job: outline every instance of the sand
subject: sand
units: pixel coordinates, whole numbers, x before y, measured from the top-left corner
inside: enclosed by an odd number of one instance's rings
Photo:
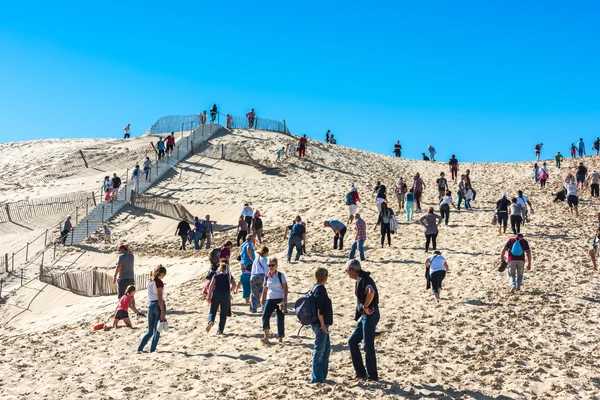
[[[156,185],[149,193],[179,202],[201,218],[208,213],[224,231],[216,233],[215,243],[234,239],[234,226],[245,201],[263,213],[266,244],[280,260],[280,270],[288,277],[291,303],[312,287],[312,271],[319,265],[330,269],[328,289],[335,309],[328,383],[309,385],[313,334],[306,328],[297,336],[299,325],[294,314],[287,315],[285,343],[261,346],[261,316],[250,313],[239,294],[234,297],[233,317],[228,320],[224,338],[204,332],[208,308],[199,298],[208,266],[207,250],[180,252],[175,230],[178,221],[126,208],[111,223],[114,243],[128,242],[135,251],[137,273],[147,272],[159,262],[166,266],[167,306],[171,331],[161,338],[156,354],[136,354],[136,348],[145,330],[145,319],[133,317],[134,330],[92,331],[92,325],[103,321],[114,307],[116,296],[85,298],[34,280],[8,297],[7,304],[0,306],[0,374],[0,397],[8,399],[27,398],[169,398],[296,399],[323,397],[334,399],[365,399],[399,396],[414,398],[483,398],[600,399],[600,344],[599,275],[592,271],[586,254],[595,230],[599,200],[583,193],[579,219],[568,214],[566,203],[551,202],[572,162],[566,159],[560,172],[549,160],[550,180],[546,190],[534,185],[531,175],[532,162],[460,164],[461,172],[470,169],[477,196],[473,212],[452,210],[450,226],[441,228],[437,243],[450,265],[439,307],[425,288],[423,228],[414,220],[409,224],[402,217],[398,234],[392,235],[392,247],[380,249],[378,231],[373,231],[377,211],[371,192],[376,180],[381,180],[390,188],[399,176],[411,177],[419,171],[427,186],[424,195],[425,207],[437,205],[435,180],[441,171],[447,172],[447,162],[434,163],[396,158],[310,141],[306,160],[286,159],[275,166],[275,149],[297,139],[270,132],[237,130],[232,134],[213,139],[214,143],[245,146],[258,164],[253,166],[194,155],[180,164],[175,174]],[[363,200],[359,207],[369,231],[364,269],[371,271],[380,291],[381,320],[377,328],[386,334],[376,341],[380,383],[354,382],[347,341],[355,326],[353,283],[342,270],[350,249],[349,233],[345,251],[332,251],[332,231],[322,226],[324,219],[346,219],[344,196],[352,183],[356,184]],[[507,276],[497,271],[500,250],[510,235],[500,235],[490,224],[497,199],[505,192],[514,195],[519,188],[529,196],[536,213],[523,230],[533,249],[533,269],[525,274],[523,292],[510,296]],[[83,170],[32,186],[12,187],[3,199],[51,196],[53,191],[73,191],[73,182],[93,191],[106,172],[114,172],[107,167],[98,171]],[[85,270],[96,268],[113,271],[117,248],[92,237],[84,248],[59,249],[66,259],[80,259],[75,265],[58,265],[56,269]],[[308,223],[308,243],[318,248],[293,265],[285,262],[284,228],[298,214]],[[35,235],[64,216],[56,215],[10,225],[0,224],[1,249],[18,244],[24,233]],[[12,149],[2,166],[18,164],[20,153],[26,153],[30,164],[49,159],[57,149],[54,140],[5,144]],[[146,137],[130,141],[62,140],[59,147],[74,150],[82,146],[102,145],[109,154],[113,146],[138,146]],[[11,182],[28,178],[32,170],[11,169]],[[587,168],[600,168],[599,157],[586,157]],[[147,307],[145,290],[135,295],[139,307]]]

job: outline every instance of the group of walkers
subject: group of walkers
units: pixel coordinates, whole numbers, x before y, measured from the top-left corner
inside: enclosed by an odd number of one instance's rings
[[[118,196],[122,183],[121,177],[118,177],[116,173],[114,173],[112,179],[109,175],[105,176],[102,185],[102,190],[104,194],[104,201],[108,203],[118,200]]]
[[[334,135],[330,133],[330,131],[329,129],[326,133],[326,143],[333,144],[337,144],[337,140],[335,139]]]

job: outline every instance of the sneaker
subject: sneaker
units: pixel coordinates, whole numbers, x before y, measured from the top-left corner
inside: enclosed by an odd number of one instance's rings
[[[351,378],[350,379],[351,381],[355,381],[366,380],[367,378],[367,376],[365,375],[361,375],[357,374]]]

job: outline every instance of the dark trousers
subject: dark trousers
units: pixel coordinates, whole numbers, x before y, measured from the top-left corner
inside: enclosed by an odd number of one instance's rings
[[[208,323],[213,322],[214,323],[217,311],[220,307],[219,321],[218,332],[222,332],[223,334],[227,318],[230,312],[229,308],[231,303],[230,300],[230,292],[218,292],[214,291],[212,295],[209,314],[208,317]]]
[[[246,241],[247,233],[249,232],[245,231],[239,231],[238,235],[237,236],[237,244],[238,248],[240,245],[240,240],[241,238],[243,243],[244,242]]]
[[[363,314],[359,320],[355,329],[348,341],[353,365],[355,371],[358,376],[365,376],[373,380],[378,380],[376,357],[374,345],[375,333],[376,327],[380,317],[379,309],[375,309],[374,313],[370,315]],[[366,370],[365,368],[359,346],[364,339],[364,347],[366,362]]]
[[[425,250],[428,251],[429,251],[430,241],[431,243],[433,251],[434,250],[436,250],[436,241],[438,233],[433,233],[435,234],[426,234],[426,239]]]
[[[399,157],[397,158],[401,157],[401,151],[399,150],[395,150],[394,152],[396,157]]]
[[[448,204],[444,204],[440,206],[440,212],[441,216],[445,221],[445,225],[448,225],[450,212],[450,207]]]
[[[61,233],[60,240],[63,245],[67,244],[66,243],[67,235],[68,237],[69,230],[62,230]]]
[[[508,222],[508,212],[502,211],[497,213],[497,218],[498,226],[503,226],[505,230],[506,229]]]
[[[421,210],[421,205],[420,201],[421,201],[422,192],[415,192],[414,195],[415,201],[416,199],[417,208],[415,209],[420,210]]]
[[[388,245],[391,246],[391,236],[390,223],[383,223],[382,221],[381,226],[381,245],[383,248],[385,241],[386,234],[387,236]]]
[[[118,297],[119,299],[125,294],[126,290],[129,285],[134,285],[135,281],[132,279],[126,279],[122,280],[120,278],[117,282],[118,288]]]
[[[180,250],[186,250],[186,248],[185,246],[188,239],[188,235],[187,234],[183,235],[180,234],[179,236],[180,236],[182,243],[180,247]]]
[[[512,215],[510,218],[511,226],[512,230],[515,235],[519,233],[520,233],[520,227],[522,222],[522,218],[523,217],[519,216]]]
[[[252,220],[253,218],[250,216],[245,216],[245,221],[247,222],[249,230],[251,228]]]
[[[338,240],[339,242],[339,249],[342,250],[343,248],[343,240],[345,235],[347,231],[347,229],[345,226],[343,229],[339,231],[339,233],[336,232],[334,239],[333,249],[338,249]]]
[[[283,299],[267,299],[263,311],[262,318],[263,330],[270,330],[270,319],[274,311],[277,311],[276,317],[277,323],[278,337],[281,338],[285,337],[285,326],[284,321],[285,315],[280,308],[278,304],[282,303]]]
[[[599,184],[592,184],[590,185],[591,191],[591,195],[594,197],[598,197],[599,195]]]

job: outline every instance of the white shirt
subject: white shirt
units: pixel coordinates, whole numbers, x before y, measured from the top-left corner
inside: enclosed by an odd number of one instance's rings
[[[565,187],[567,191],[567,196],[572,196],[570,195],[578,196],[578,190],[576,186],[571,183],[568,183]]]
[[[253,217],[253,211],[251,207],[249,206],[243,208],[241,215],[245,217],[247,216],[252,217]]]
[[[149,280],[147,286],[148,300],[151,301],[158,301],[158,293],[155,281],[153,280]],[[163,301],[165,301],[166,293],[164,282],[163,281],[163,286],[162,290],[163,296]]]
[[[262,274],[266,275],[269,271],[268,266],[268,260],[267,258],[262,256],[257,256],[252,265],[252,269],[251,274],[252,277],[258,274]]]
[[[517,204],[524,208],[525,210],[527,207],[528,197],[524,195],[522,196],[517,196]]]
[[[444,196],[441,202],[440,201],[440,205],[448,204],[449,205],[453,204],[453,201],[452,196]]]
[[[276,271],[272,277],[266,276],[265,279],[265,285],[263,286],[267,288],[267,300],[272,299],[283,299],[285,294],[283,286],[283,283],[287,283],[286,279],[284,274],[278,271]],[[280,283],[279,274],[281,277],[281,281]]]
[[[430,274],[431,276],[434,272],[441,271],[445,271],[444,262],[445,264],[446,260],[443,256],[439,255],[433,255],[429,257],[430,263]]]

